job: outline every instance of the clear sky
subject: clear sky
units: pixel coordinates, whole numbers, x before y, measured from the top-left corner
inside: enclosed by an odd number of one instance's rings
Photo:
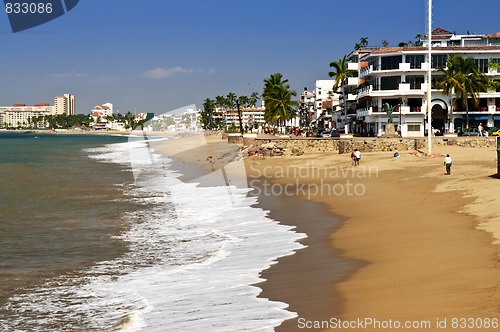
[[[279,71],[289,80],[291,87],[299,92],[305,87],[312,89],[316,79],[328,79],[329,63],[351,52],[361,37],[367,37],[369,46],[380,46],[383,39],[393,45],[414,39],[416,33],[427,34],[427,0],[384,0],[378,1],[298,0],[82,0],[75,8],[63,16],[45,24],[23,32],[12,34],[6,13],[0,13],[0,105],[47,103],[53,104],[54,96],[69,93],[76,95],[76,113],[89,113],[92,106],[111,101],[123,113],[129,111],[162,113],[191,104],[200,107],[205,98],[234,92],[238,95],[249,95],[254,91],[261,92],[264,78]],[[475,33],[488,34],[500,31],[500,0],[434,0],[433,28],[441,27],[458,34]]]

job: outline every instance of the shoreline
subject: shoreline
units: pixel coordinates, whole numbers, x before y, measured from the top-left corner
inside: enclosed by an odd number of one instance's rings
[[[306,233],[308,237],[298,242],[308,246],[291,255],[278,258],[277,263],[260,273],[267,281],[254,285],[263,289],[260,296],[288,303],[290,311],[297,312],[298,317],[283,322],[276,331],[305,330],[297,325],[298,319],[328,322],[331,318],[352,319],[370,317],[382,320],[428,320],[435,323],[436,319],[450,319],[460,317],[494,318],[500,315],[500,290],[497,282],[500,278],[500,270],[498,264],[499,248],[491,243],[500,237],[500,206],[495,195],[497,180],[485,175],[493,169],[493,148],[474,149],[454,146],[435,147],[435,158],[422,157],[402,151],[399,158],[392,158],[392,153],[384,152],[363,153],[361,167],[353,169],[347,156],[331,153],[309,153],[299,157],[282,157],[249,159],[245,161],[250,171],[250,179],[267,179],[270,183],[296,189],[304,183],[318,187],[328,185],[346,189],[348,181],[367,190],[358,197],[350,197],[346,192],[342,195],[298,194],[290,199],[283,197],[259,197],[259,206],[270,211],[270,217],[284,224],[297,227],[296,232]],[[224,164],[223,158],[206,159],[189,153],[184,156],[178,155],[183,161],[207,172]],[[307,172],[299,173],[299,180],[285,173],[283,169],[314,169],[336,169],[336,173]],[[451,152],[454,162],[450,178],[443,175],[442,155]],[[318,222],[295,222],[306,218],[295,213],[301,207],[306,211],[315,211]],[[484,198],[483,187],[479,191],[475,186],[478,181],[485,182],[489,199]],[[236,148],[212,137],[215,145],[221,144],[226,149]],[[376,174],[366,177],[370,165],[376,168]],[[289,204],[288,208],[275,209],[277,203]],[[339,218],[338,225],[324,221]],[[344,268],[339,275],[335,275],[335,267]],[[308,299],[304,294],[319,294]],[[261,172],[268,166],[268,173]]]
[[[324,204],[305,200],[296,197],[272,196],[260,194],[258,198],[258,207],[269,211],[269,217],[282,224],[294,227],[294,231],[306,234],[306,238],[298,241],[306,247],[297,250],[291,255],[278,258],[275,264],[260,273],[261,277],[266,281],[253,285],[262,289],[260,297],[287,303],[289,311],[296,313],[297,317],[283,321],[274,331],[292,331],[297,330],[299,319],[303,319],[311,321],[327,319],[340,309],[342,301],[341,295],[332,285],[345,279],[365,263],[359,261],[344,258],[338,250],[330,246],[330,236],[341,225],[341,218],[332,214]]]

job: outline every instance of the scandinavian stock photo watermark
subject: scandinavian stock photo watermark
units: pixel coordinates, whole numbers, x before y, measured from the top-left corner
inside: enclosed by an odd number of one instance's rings
[[[267,196],[272,195],[299,196],[307,198],[309,200],[315,196],[350,196],[357,197],[365,195],[366,191],[366,186],[362,181],[366,179],[378,178],[379,171],[376,166],[363,167],[365,166],[350,167],[328,166],[316,164],[314,161],[308,161],[305,166],[297,166],[269,165],[262,167],[250,164],[250,172],[252,176],[249,180],[250,187],[254,189],[254,194]]]

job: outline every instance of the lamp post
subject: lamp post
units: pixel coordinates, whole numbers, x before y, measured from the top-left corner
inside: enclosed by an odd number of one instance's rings
[[[402,136],[401,131],[402,133],[402,109],[401,111],[402,105],[402,99],[401,96],[398,100],[399,116],[399,123],[398,132],[400,137]]]
[[[242,116],[239,103],[239,99],[240,98],[236,99],[236,102],[238,115],[240,130],[241,135],[243,136],[244,132],[242,122]]]

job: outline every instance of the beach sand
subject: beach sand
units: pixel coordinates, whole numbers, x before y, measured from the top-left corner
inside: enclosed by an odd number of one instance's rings
[[[496,189],[500,181],[492,176],[496,173],[496,151],[492,148],[478,149],[448,146],[433,148],[434,153],[444,155],[448,152],[453,159],[452,175],[444,175],[443,157],[419,157],[400,150],[400,158],[393,158],[390,152],[363,153],[360,167],[352,167],[349,156],[332,153],[308,154],[298,157],[280,157],[245,160],[246,171],[251,187],[267,185],[268,192],[260,191],[260,206],[271,211],[271,217],[285,224],[297,226],[297,230],[310,236],[300,242],[308,246],[293,255],[281,258],[278,263],[261,274],[267,281],[259,285],[263,290],[261,296],[288,303],[298,317],[283,323],[277,331],[300,331],[306,326],[322,324],[322,331],[333,326],[323,323],[339,319],[347,321],[369,318],[376,319],[380,323],[421,321],[419,331],[453,331],[453,318],[477,318],[471,331],[492,331],[496,328],[478,328],[477,324],[500,318],[500,275],[498,242],[500,238],[500,203]],[[188,147],[178,143],[163,153],[182,157],[183,163],[198,163],[206,171],[224,165],[224,156],[233,148],[215,137],[207,139],[217,145],[222,152],[207,150],[206,154],[178,152]],[[375,327],[371,325],[342,330],[361,331],[390,331],[395,329]],[[441,325],[446,320],[447,328],[437,328],[438,319]],[[208,158],[218,153],[219,158]]]

